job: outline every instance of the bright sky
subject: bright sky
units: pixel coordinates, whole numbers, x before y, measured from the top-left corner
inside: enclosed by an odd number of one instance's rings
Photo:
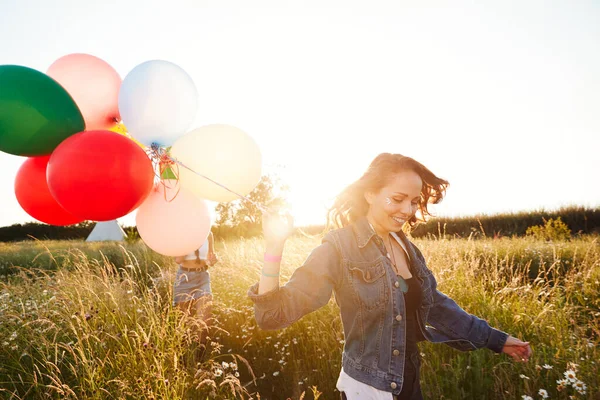
[[[191,128],[213,123],[227,123],[243,129],[259,143],[264,159],[264,171],[277,171],[290,186],[297,224],[324,222],[325,206],[341,189],[359,177],[378,152],[397,152],[413,157],[451,183],[446,200],[434,210],[441,216],[556,208],[563,205],[600,206],[600,3],[593,1],[377,1],[194,0],[96,1],[66,0],[40,1],[3,0],[0,8],[0,64],[19,64],[45,72],[52,62],[64,55],[79,52],[95,55],[110,63],[123,77],[138,64],[151,59],[164,59],[178,64],[193,77],[200,95],[197,121]],[[18,206],[13,189],[14,176],[24,159],[0,152],[2,172],[0,226],[33,220]],[[126,225],[135,225],[133,214],[119,220]]]

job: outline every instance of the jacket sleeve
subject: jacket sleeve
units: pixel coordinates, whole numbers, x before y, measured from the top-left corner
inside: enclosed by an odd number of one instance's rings
[[[334,288],[338,286],[342,276],[340,258],[336,247],[332,241],[326,236],[321,244],[312,251],[302,265],[294,271],[290,279],[285,285],[259,295],[258,290],[259,283],[254,284],[248,291],[248,296],[254,303],[255,318],[259,327],[265,330],[273,330],[285,328],[305,315],[327,304],[331,297]]]
[[[483,348],[487,348],[497,353],[501,353],[509,334],[492,327],[484,320],[470,314],[464,310],[452,299],[437,289],[437,282],[432,273],[429,277],[432,288],[433,302],[429,312],[427,322],[433,327],[451,339],[456,340],[466,340],[473,346],[463,347],[458,343],[449,342],[448,345],[461,350],[471,350]],[[422,259],[423,263],[425,262],[424,258],[420,251],[415,247],[418,257]]]
[[[508,336],[506,333],[491,327],[486,321],[466,312],[453,300],[446,295],[436,289],[433,293],[433,305],[430,310],[428,321],[432,326],[453,339],[461,339],[469,341],[476,349],[487,348],[497,353],[501,353]]]

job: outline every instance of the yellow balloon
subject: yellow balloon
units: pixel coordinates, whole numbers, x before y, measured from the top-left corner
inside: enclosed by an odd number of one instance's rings
[[[237,193],[246,195],[253,190],[260,180],[262,171],[262,158],[260,150],[253,138],[239,128],[227,125],[216,124],[198,128],[179,138],[173,145],[171,149],[171,156],[196,172],[203,175]],[[201,198],[218,202],[228,202],[239,198],[239,197],[207,179],[194,173],[183,166],[179,166],[179,177],[181,186],[191,191]]]
[[[141,143],[128,134],[128,132],[126,126],[121,122],[119,122],[111,128],[109,130],[116,133],[120,134],[132,140],[133,141],[143,149],[145,150],[146,146]]]

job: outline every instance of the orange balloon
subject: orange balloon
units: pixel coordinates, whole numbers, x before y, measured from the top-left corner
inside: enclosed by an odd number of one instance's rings
[[[104,61],[92,55],[76,53],[64,56],[55,61],[48,69],[47,74],[63,86],[66,91],[70,94],[79,108],[85,120],[86,130],[99,130],[108,129],[121,119],[118,107],[118,95],[122,80],[116,70]]]
[[[126,126],[121,122],[118,122],[118,123],[111,127],[109,130],[113,132],[118,133],[124,136],[129,136],[128,133]]]
[[[125,125],[121,122],[120,122],[115,125],[109,129],[111,131],[122,135],[128,138],[133,141],[144,150],[146,149],[146,146],[142,144],[142,143],[138,141],[130,135],[129,134]]]

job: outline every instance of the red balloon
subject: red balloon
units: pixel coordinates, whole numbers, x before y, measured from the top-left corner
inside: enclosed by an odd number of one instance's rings
[[[83,221],[83,219],[75,216],[68,212],[54,199],[49,190],[46,179],[46,172],[47,166],[50,156],[30,157],[22,164],[17,173],[14,187],[17,200],[24,211],[37,220],[48,224],[62,226],[78,223]]]
[[[73,214],[86,220],[107,221],[121,217],[135,210],[149,194],[153,187],[154,173],[151,161],[143,150],[133,141],[119,134],[108,131],[98,130],[82,132],[71,136],[65,140],[53,151],[48,165],[47,180],[50,191],[61,206]]]

